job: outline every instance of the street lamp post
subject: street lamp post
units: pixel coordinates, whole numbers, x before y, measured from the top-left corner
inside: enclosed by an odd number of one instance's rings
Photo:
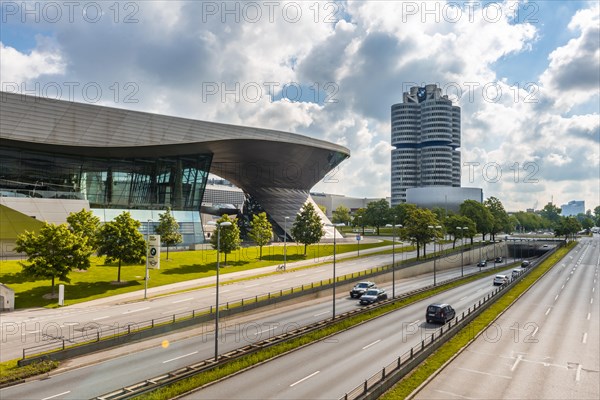
[[[217,229],[217,255],[216,278],[216,297],[215,304],[216,302],[215,317],[215,350],[214,355],[215,361],[218,361],[218,352],[219,312],[219,283],[220,261],[220,232],[222,227],[227,226],[231,226],[232,222],[226,221],[219,223],[213,221],[209,221],[208,224],[212,225],[216,225]]]
[[[467,227],[456,227],[457,230],[461,230],[461,277],[465,276],[464,275],[464,232],[469,228]]]
[[[333,288],[332,311],[332,320],[335,320],[336,312],[336,256],[336,234],[337,230],[336,227],[345,225],[340,223],[338,224],[328,224],[327,226],[333,227],[334,233],[334,238],[333,261]]]
[[[149,241],[150,225],[151,219],[147,219],[147,228],[146,245],[147,249],[146,256],[145,279],[144,298],[146,301],[147,297],[147,292],[149,276],[149,259],[148,261],[149,255]]]
[[[284,271],[286,270],[287,254],[287,245],[286,247],[287,239],[287,222],[289,218],[287,215],[284,219],[284,265],[283,263],[284,267],[283,266]]]
[[[396,226],[395,222],[396,218],[396,215],[393,215],[392,233],[393,233],[392,246],[393,247],[392,252],[392,282],[393,280],[392,289],[392,298],[395,298],[395,230]],[[389,227],[389,224],[385,225]],[[403,225],[399,225],[400,228]]]
[[[434,285],[435,287],[437,283],[436,280],[436,261],[437,255],[436,257],[435,251],[436,239],[437,235],[435,235],[434,238],[434,248],[433,252],[434,258]],[[436,230],[438,229],[442,229],[443,228],[439,225],[435,226],[429,225],[428,228]]]

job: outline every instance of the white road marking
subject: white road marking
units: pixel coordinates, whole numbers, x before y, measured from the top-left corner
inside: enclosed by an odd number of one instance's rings
[[[286,280],[284,279],[286,278],[282,278],[280,279],[276,279],[271,282],[277,282]]]
[[[512,377],[508,376],[493,374],[479,371],[465,368],[459,367],[457,367],[457,369],[478,374],[481,374],[490,376],[499,377],[507,379],[512,379]]]
[[[561,288],[561,290],[564,289],[565,285],[563,284]]]
[[[590,304],[593,304],[593,300],[595,299],[591,298],[590,300]]]
[[[533,334],[532,332],[532,337],[535,336],[539,329],[539,328],[537,325],[536,328],[535,327]]]
[[[331,311],[324,311],[326,312],[322,312],[314,315],[314,317],[316,317],[322,315],[327,314]]]
[[[67,391],[65,392],[64,392],[51,396],[41,399],[43,400],[47,400],[60,396],[70,393],[72,391]]]
[[[518,355],[518,356],[513,365],[511,368],[511,371],[514,371],[522,359],[522,355]]]
[[[377,340],[367,345],[362,348],[364,350],[380,342],[382,340]]]
[[[121,314],[123,315],[136,312],[146,310],[150,308],[151,307],[145,307],[143,308],[137,309],[124,312]]]
[[[106,319],[111,317],[109,316],[104,316],[102,317],[94,318],[93,321],[96,321]]]
[[[192,300],[193,300],[193,296],[192,298],[188,298],[180,300],[174,301],[170,304],[175,304],[185,302]]]
[[[545,314],[546,316],[550,313],[551,309],[552,308],[548,308]]]
[[[469,400],[474,400],[474,398],[467,397],[462,395],[446,391],[436,389],[435,391],[440,393],[445,394],[456,397]]]
[[[580,363],[577,368],[576,375],[576,381],[580,381],[580,377],[582,368],[582,366]]]
[[[587,333],[586,331],[583,335],[582,339],[582,343],[585,344],[586,344],[587,340]]]
[[[588,313],[587,316],[587,320],[590,320],[591,318],[591,313]]]
[[[258,286],[261,284],[255,283],[257,284],[245,285],[246,289],[247,288]]]
[[[593,287],[592,290],[593,293],[595,291],[595,287]]]
[[[554,300],[556,301],[558,299],[559,295],[556,295]]]
[[[27,332],[27,334],[38,334],[42,331],[40,330],[36,330],[38,331]]]
[[[79,323],[75,322],[67,322],[62,325],[64,326],[72,326],[79,325]]]
[[[409,325],[414,325],[420,322],[420,320],[417,320],[408,325],[411,326]]]
[[[162,362],[163,364],[166,363],[180,359],[198,353],[198,351],[196,351],[191,353],[190,353],[177,357],[167,360],[166,360]]]
[[[467,296],[465,296],[460,299],[458,300],[461,301],[467,298]]]
[[[309,375],[290,385],[290,387],[292,387],[314,376],[318,374],[321,371],[317,371]]]
[[[296,277],[300,277],[308,275],[305,273],[304,274],[300,274],[296,275]]]
[[[273,327],[269,328],[269,329],[257,332],[257,335],[261,335],[262,333],[269,332],[275,329],[275,327]]]

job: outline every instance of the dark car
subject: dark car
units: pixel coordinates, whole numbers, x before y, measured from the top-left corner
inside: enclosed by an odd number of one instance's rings
[[[444,324],[455,317],[455,311],[449,304],[441,303],[436,303],[428,306],[426,312],[426,323],[436,322]]]
[[[376,288],[376,286],[374,282],[366,281],[364,282],[360,282],[354,286],[350,293],[351,298],[359,298],[368,290],[372,288]]]
[[[386,300],[388,298],[387,294],[384,289],[375,288],[371,288],[373,289],[370,289],[361,296],[360,300],[360,304],[366,305],[374,303],[382,300]]]
[[[499,263],[503,262],[503,258],[501,257],[496,257],[495,259],[495,263]]]
[[[530,266],[530,264],[531,266],[530,261],[525,260],[521,263],[521,267],[524,268],[526,268]]]
[[[487,260],[483,259],[478,262],[477,267],[485,267],[487,264]]]

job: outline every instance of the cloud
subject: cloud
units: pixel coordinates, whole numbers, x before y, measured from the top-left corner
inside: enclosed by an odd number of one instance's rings
[[[63,56],[51,39],[41,36],[36,37],[37,44],[35,49],[28,53],[23,53],[10,46],[0,42],[0,69],[2,73],[2,81],[3,85],[15,84],[20,86],[29,80],[38,78],[42,76],[51,76],[64,74],[66,70],[66,64]]]

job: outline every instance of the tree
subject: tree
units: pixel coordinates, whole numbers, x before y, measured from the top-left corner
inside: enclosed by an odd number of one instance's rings
[[[477,231],[483,235],[483,240],[485,240],[485,235],[491,232],[494,223],[493,216],[489,210],[482,204],[474,200],[465,200],[460,206],[460,214],[467,217],[475,222]]]
[[[74,233],[77,233],[86,238],[88,244],[92,249],[92,251],[96,251],[98,244],[98,234],[100,226],[100,219],[91,212],[84,209],[76,213],[70,213],[66,220]]]
[[[510,232],[510,226],[509,217],[504,208],[503,205],[499,199],[495,197],[490,197],[484,201],[484,206],[489,210],[493,217],[493,222],[491,226],[490,233],[492,236],[492,240],[495,240],[495,234],[502,232]]]
[[[561,236],[565,236],[565,240],[568,240],[568,237],[575,234],[581,230],[581,225],[575,217],[570,216],[568,217],[561,217],[556,224],[554,231],[557,237]]]
[[[548,203],[543,209],[539,211],[539,213],[543,219],[547,221],[546,227],[551,228],[555,227],[560,221],[561,216],[560,215],[562,209],[558,207],[551,203]]]
[[[584,213],[581,213],[577,214],[576,218],[580,223],[582,228],[589,231],[594,225],[594,221],[593,218]]]
[[[363,218],[367,218],[364,222],[375,227],[377,232],[376,233],[378,236],[379,234],[380,227],[385,225],[388,221],[389,217],[389,212],[390,208],[388,202],[384,199],[379,200],[368,203],[365,213]]]
[[[88,242],[88,238],[79,233],[72,232],[66,224],[57,225],[45,223],[37,234],[27,231],[17,237],[15,251],[26,254],[28,264],[20,263],[23,267],[23,273],[34,278],[51,279],[52,283],[52,296],[54,293],[55,279],[66,282],[71,282],[67,275],[74,269],[87,270],[90,265],[90,257],[93,251]]]
[[[366,210],[365,208],[360,208],[355,211],[354,216],[352,223],[353,227],[360,227],[362,230],[362,234],[364,237],[364,229],[366,222],[365,214]]]
[[[99,234],[99,240],[98,255],[102,256],[106,256],[106,262],[110,263],[116,261],[118,262],[118,271],[117,282],[121,282],[121,269],[122,263],[135,264],[142,264],[146,256],[146,242],[143,235],[139,231],[141,224],[139,221],[132,219],[129,212],[123,212],[114,219],[114,220],[104,224],[101,228]]]
[[[426,255],[425,247],[426,243],[431,242],[434,237],[442,232],[429,228],[429,226],[436,226],[440,224],[433,212],[427,209],[422,209],[416,208],[410,212],[401,231],[401,237],[415,243],[417,247],[417,260],[419,257],[419,250],[422,243],[423,247],[423,256]]]
[[[273,235],[272,225],[268,220],[265,212],[253,215],[253,218],[250,224],[250,228],[249,235],[252,240],[259,246],[260,251],[259,260],[262,259],[262,247],[270,242]]]
[[[342,205],[339,205],[332,213],[332,222],[335,223],[345,223],[343,224],[347,225],[350,223],[351,219],[350,214],[350,210],[346,207]]]
[[[405,203],[400,203],[395,206],[390,208],[389,214],[392,216],[396,215],[396,220],[397,224],[404,225],[407,218],[410,213],[417,209],[417,207],[415,204]]]
[[[230,222],[231,226],[221,226],[216,228],[220,230],[220,238],[218,233],[211,235],[211,244],[214,250],[219,250],[225,255],[224,262],[225,267],[227,263],[227,255],[233,251],[239,249],[241,243],[239,226],[227,214],[223,214],[221,218],[217,222],[219,225],[223,222]],[[219,244],[219,239],[220,241],[220,247]]]
[[[461,238],[467,237],[472,239],[476,233],[476,226],[474,222],[466,216],[458,215],[452,215],[447,218],[446,219],[444,224],[446,233],[453,235],[453,248],[455,248],[456,240]],[[465,227],[468,229],[461,229]]]
[[[304,244],[304,257],[307,253],[307,246],[311,244],[318,243],[324,235],[323,225],[312,204],[310,203],[305,203],[300,212],[297,214],[291,230],[291,234],[295,241]]]
[[[179,225],[176,220],[173,216],[169,207],[165,212],[159,215],[159,222],[155,229],[155,233],[160,236],[161,242],[165,244],[167,248],[167,254],[166,259],[169,260],[169,247],[176,245],[182,242],[183,238],[179,230]]]
[[[595,224],[595,226],[600,226],[600,205],[594,208]]]

